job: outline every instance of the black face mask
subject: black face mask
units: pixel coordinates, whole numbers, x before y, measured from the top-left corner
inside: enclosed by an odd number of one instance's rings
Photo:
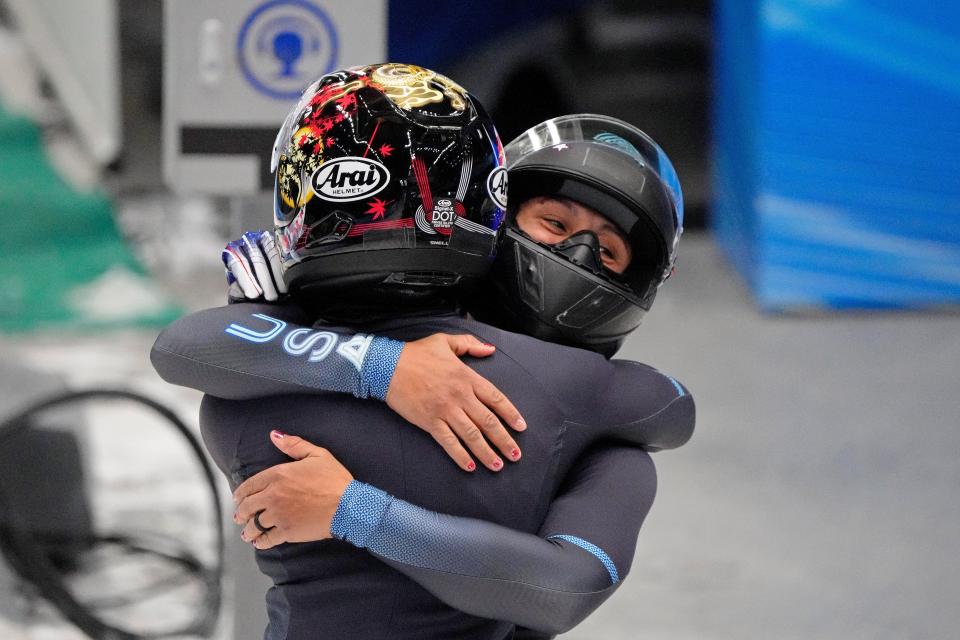
[[[572,235],[553,247],[556,252],[563,255],[574,264],[587,269],[596,274],[602,273],[603,269],[599,239],[596,234],[591,231],[585,230]]]
[[[588,349],[610,357],[618,348],[626,336],[636,328],[653,300],[653,295],[640,299],[612,278],[613,274],[602,267],[598,237],[590,231],[580,232],[555,245],[538,243],[510,223],[502,238],[500,248],[488,281],[468,303],[471,313],[480,320],[510,331],[522,333],[544,340]]]

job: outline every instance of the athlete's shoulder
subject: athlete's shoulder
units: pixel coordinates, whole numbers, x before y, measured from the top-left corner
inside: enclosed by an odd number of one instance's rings
[[[692,435],[695,423],[695,403],[689,389],[674,377],[649,365],[629,360],[614,359],[610,361],[614,373],[610,378],[604,394],[605,413],[612,424],[629,425],[651,431],[650,441],[657,443],[656,449],[675,448],[687,442]]]
[[[631,386],[644,386],[654,389],[666,391],[662,394],[665,398],[682,397],[692,397],[689,389],[673,376],[663,372],[650,365],[631,360],[621,359],[613,359],[609,361],[613,369],[613,374],[619,381]]]

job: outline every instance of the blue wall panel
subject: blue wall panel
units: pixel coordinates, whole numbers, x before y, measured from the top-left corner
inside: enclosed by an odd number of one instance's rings
[[[960,4],[923,2],[914,3],[795,0],[739,2],[720,0],[717,15],[715,154],[716,194],[714,221],[718,239],[751,285],[760,304],[770,310],[807,306],[868,307],[922,306],[960,302]],[[756,23],[756,37],[744,39],[742,25]]]

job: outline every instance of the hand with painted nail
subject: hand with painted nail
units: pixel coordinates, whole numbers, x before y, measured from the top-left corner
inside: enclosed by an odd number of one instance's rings
[[[490,357],[496,348],[468,335],[435,334],[406,344],[395,369],[386,396],[386,403],[403,418],[430,434],[462,470],[473,472],[477,467],[471,454],[492,471],[502,470],[505,461],[518,462],[522,451],[508,430],[523,431],[526,425],[519,412],[499,389],[459,360],[463,356]],[[286,293],[277,248],[269,231],[248,232],[225,247],[222,256],[227,272],[229,302],[256,301],[274,302]]]
[[[495,348],[470,335],[436,334],[405,344],[386,394],[386,403],[402,417],[430,434],[462,469],[472,472],[476,467],[468,449],[491,471],[500,471],[504,465],[504,459],[515,462],[521,458],[521,451],[504,424],[517,431],[525,430],[526,425],[517,409],[496,386],[474,371],[461,360],[461,356],[487,357],[493,355]],[[498,455],[494,447],[503,455]]]
[[[261,551],[286,542],[305,542],[331,538],[330,526],[341,496],[353,478],[349,471],[328,451],[296,436],[287,435],[274,430],[271,435],[272,444],[295,461],[272,467],[246,480],[234,491],[234,500],[237,504],[234,521],[243,526],[241,537]]]

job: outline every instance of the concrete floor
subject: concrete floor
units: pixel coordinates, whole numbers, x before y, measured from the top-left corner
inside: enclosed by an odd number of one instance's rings
[[[960,314],[888,313],[769,318],[756,312],[743,286],[705,235],[684,238],[677,275],[664,287],[651,315],[620,356],[648,362],[684,381],[698,402],[698,432],[684,448],[655,455],[661,480],[658,497],[641,537],[631,575],[612,599],[563,640],[656,638],[668,640],[707,639],[938,639],[958,637],[960,592],[960,428]],[[155,378],[146,358],[152,335],[147,332],[127,332],[109,336],[0,338],[0,356],[65,377],[70,384],[126,383],[176,407],[184,417],[195,417],[199,394],[169,387]],[[0,619],[2,638],[73,638],[47,617],[31,630]],[[220,303],[219,274],[198,287],[194,278],[177,285],[193,308]],[[225,631],[223,637],[247,637]]]
[[[960,637],[960,462],[960,315],[904,313],[829,315],[818,317],[765,317],[754,309],[745,289],[707,237],[683,239],[677,275],[663,289],[648,320],[619,355],[653,364],[687,383],[698,403],[697,433],[684,448],[655,455],[661,480],[657,499],[641,537],[631,576],[610,601],[565,639],[635,638],[688,639],[883,639]]]

